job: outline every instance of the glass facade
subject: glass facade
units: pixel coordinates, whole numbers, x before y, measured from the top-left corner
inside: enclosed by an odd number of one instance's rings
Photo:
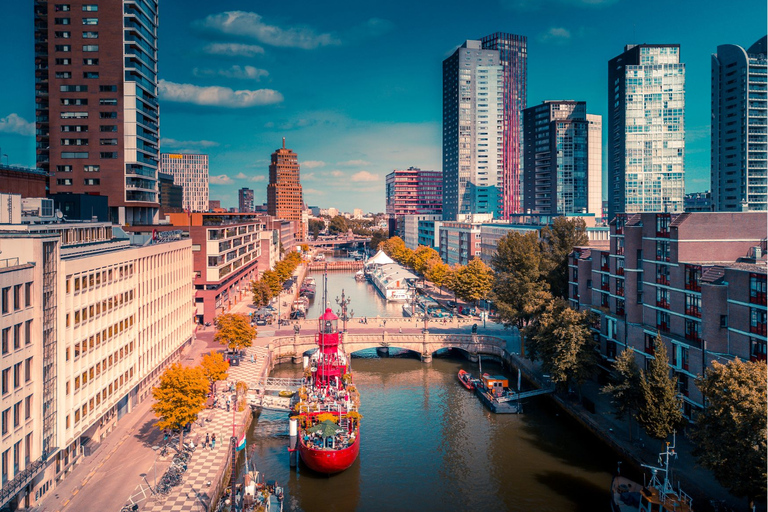
[[[209,208],[209,170],[208,155],[200,154],[175,154],[161,153],[160,171],[174,176],[174,184],[182,187],[183,192],[182,207],[185,211],[198,212],[206,212]]]
[[[609,164],[609,218],[617,213],[658,212],[680,212],[684,211],[685,66],[680,60],[680,45],[639,45],[627,47],[624,53],[609,62],[609,140],[611,144],[608,154]]]

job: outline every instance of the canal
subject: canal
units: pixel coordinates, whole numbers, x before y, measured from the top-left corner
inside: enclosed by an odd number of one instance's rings
[[[524,404],[524,415],[492,415],[473,394],[459,385],[456,375],[460,367],[477,374],[477,365],[459,357],[436,357],[430,365],[404,355],[380,359],[374,350],[356,354],[352,361],[354,380],[360,390],[362,419],[360,456],[349,470],[330,477],[314,474],[299,463],[298,471],[289,469],[286,413],[263,411],[257,415],[248,438],[253,466],[268,480],[275,480],[286,487],[285,511],[557,511],[579,511],[608,510],[608,487],[618,459],[605,445],[563,413],[546,397],[535,397]],[[328,273],[329,296],[334,298],[343,289],[352,299],[350,307],[370,317],[376,314],[399,316],[393,306],[386,305],[368,284],[355,282],[351,273]],[[301,377],[301,365],[277,365],[272,375],[278,377]],[[482,360],[485,372],[512,374],[490,361]],[[310,318],[318,316],[322,286],[318,275],[318,296],[310,310]]]

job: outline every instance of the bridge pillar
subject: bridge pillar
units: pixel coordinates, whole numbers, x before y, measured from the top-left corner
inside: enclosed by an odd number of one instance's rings
[[[424,363],[431,363],[432,361],[432,354],[430,353],[422,353],[421,356],[421,362]]]
[[[292,363],[295,364],[302,364],[303,362],[303,355],[294,355],[292,358]]]
[[[478,356],[475,354],[468,354],[467,357],[469,361],[473,363],[477,363],[478,361]]]

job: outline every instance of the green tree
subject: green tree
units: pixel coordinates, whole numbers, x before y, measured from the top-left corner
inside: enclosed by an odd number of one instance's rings
[[[635,361],[634,350],[627,348],[616,358],[610,383],[602,388],[601,392],[610,395],[615,417],[621,419],[628,416],[629,438],[632,441],[632,419],[635,413],[640,407],[642,402],[641,385],[641,372]]]
[[[457,297],[465,301],[476,303],[479,299],[486,298],[492,289],[493,283],[493,271],[476,256],[466,266],[459,268],[453,281],[453,290]]]
[[[161,375],[159,385],[152,390],[155,402],[152,406],[152,410],[159,419],[156,426],[161,429],[180,429],[179,449],[183,449],[183,426],[196,420],[198,414],[204,407],[209,387],[208,383],[200,367],[183,367],[178,363],[174,363]]]
[[[542,278],[542,264],[544,258],[536,232],[530,232],[523,235],[517,232],[511,232],[500,239],[491,265],[495,273],[495,279],[492,291],[492,297],[496,303],[500,319],[507,325],[514,325],[522,329],[534,318],[539,315],[544,307],[551,299],[548,285]]]
[[[269,284],[264,279],[260,279],[251,282],[251,288],[253,299],[253,304],[260,308],[268,305],[273,295]]]
[[[322,220],[308,219],[308,231],[312,234],[315,239],[317,239],[321,231],[325,230],[325,222]]]
[[[755,501],[766,502],[767,463],[766,428],[767,409],[766,404],[766,368],[764,362],[746,362],[736,359],[724,365],[715,361],[696,382],[704,397],[705,407],[697,416],[691,438],[696,445],[693,452],[702,466],[711,470],[720,483],[731,490],[734,495],[747,497],[751,511]]]
[[[388,239],[387,235],[385,231],[378,230],[372,233],[369,245],[372,251],[376,251],[382,248],[379,246],[384,243]]]
[[[227,314],[219,316],[216,320],[217,331],[214,336],[214,341],[228,347],[230,351],[238,351],[243,348],[250,347],[257,334],[256,328],[250,326],[248,316],[243,314]]]
[[[650,360],[647,371],[642,371],[641,386],[642,400],[637,416],[638,421],[648,435],[659,440],[665,439],[682,425],[683,421],[681,400],[678,395],[676,379],[670,377],[670,372],[666,347],[659,333],[654,342],[654,358]]]
[[[213,352],[203,356],[200,367],[211,388],[215,382],[227,379],[228,375],[229,364],[221,353]]]
[[[582,383],[594,375],[598,364],[597,344],[593,339],[590,329],[590,313],[577,311],[569,307],[563,299],[556,298],[548,303],[540,317],[525,332],[527,357],[532,360],[540,359],[542,363],[542,370],[550,375],[553,382],[561,389],[572,389],[574,383],[579,393]]]
[[[576,218],[556,217],[551,226],[544,227],[541,232],[541,243],[544,256],[543,265],[547,282],[553,296],[567,298],[568,290],[568,256],[576,246],[586,246],[589,242],[586,232],[586,224],[583,219]]]
[[[347,233],[349,228],[348,226],[347,219],[342,216],[338,215],[331,219],[328,229],[330,234],[334,234]]]

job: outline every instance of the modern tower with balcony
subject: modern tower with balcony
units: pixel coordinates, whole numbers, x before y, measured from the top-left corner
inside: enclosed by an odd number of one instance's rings
[[[455,220],[471,214],[491,214],[496,218],[509,218],[509,214],[519,212],[521,205],[520,182],[520,145],[521,113],[526,103],[526,37],[496,32],[480,40],[468,40],[443,62],[443,219]]]
[[[685,94],[685,65],[680,62],[680,46],[676,44],[657,44],[626,45],[624,52],[608,62],[608,209],[609,221],[618,213],[664,212],[675,213],[684,212]]]
[[[766,35],[746,50],[738,45],[729,44],[717,46],[717,53],[712,55],[711,187],[714,211],[765,211],[768,207],[767,147],[768,139],[768,95],[766,47]]]
[[[208,155],[200,154],[184,154],[160,153],[160,171],[174,176],[174,184],[182,186],[183,190],[182,206],[185,211],[192,212],[204,212],[209,210],[209,162]]]
[[[158,153],[157,50],[157,0],[69,0],[65,3],[34,0],[35,55],[36,143],[37,167],[50,172],[49,185],[50,193],[76,193],[108,196],[111,221],[122,224],[152,224],[157,220],[159,205],[157,179]]]

